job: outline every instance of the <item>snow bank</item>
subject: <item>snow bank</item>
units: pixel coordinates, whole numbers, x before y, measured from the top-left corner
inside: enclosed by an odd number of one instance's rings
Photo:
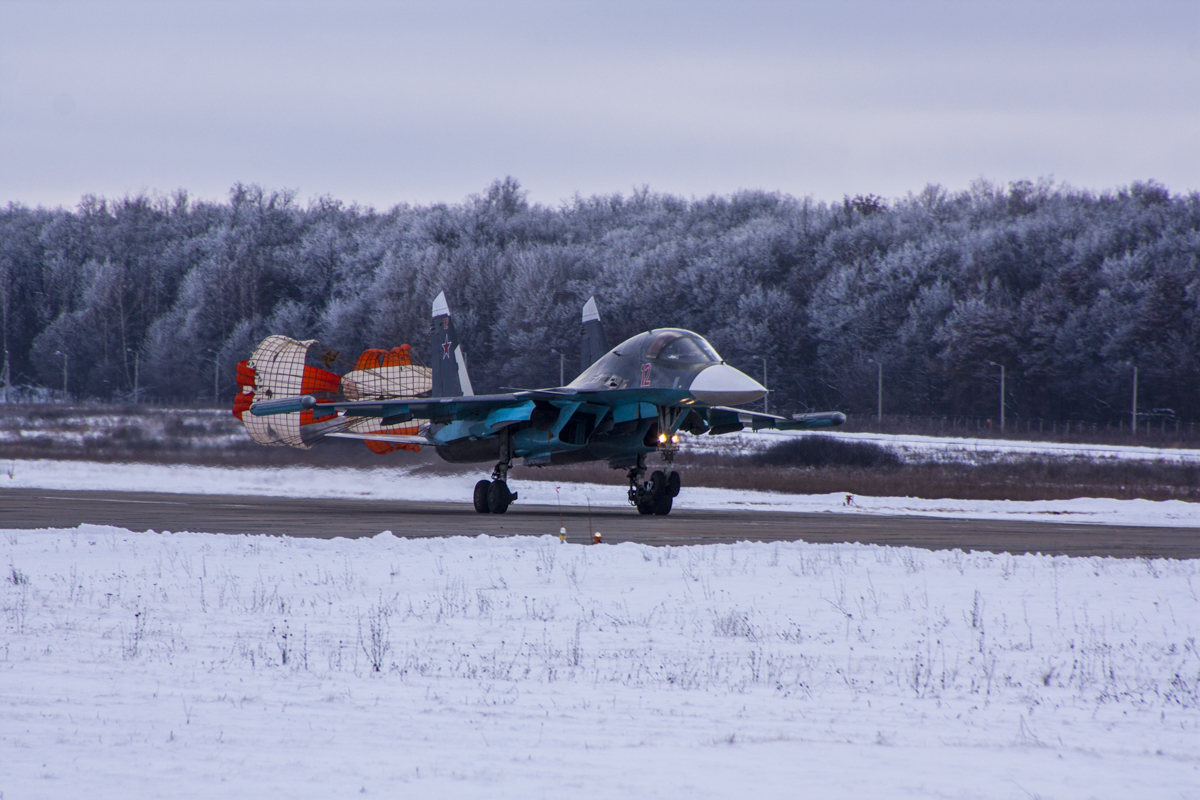
[[[1199,562],[972,554],[855,545],[749,544],[666,548],[568,545],[551,538],[332,540],[147,533],[84,525],[76,530],[0,532],[2,631],[0,663],[0,790],[4,797],[342,797],[350,795],[507,798],[552,797],[1196,797],[1200,779]]]
[[[75,461],[32,460],[0,463],[0,487],[70,490],[122,491],[376,499],[468,503],[475,482],[489,472],[441,474],[413,473],[404,467],[367,469],[298,467],[274,468],[239,468],[129,464],[105,464]],[[674,503],[677,509],[725,509],[889,515],[919,515],[954,518],[1003,519],[1163,527],[1200,527],[1200,505],[1188,502],[1083,498],[1058,501],[985,501],[854,496],[853,505],[846,505],[846,494],[798,495],[692,487],[686,487]],[[513,480],[510,485],[520,494],[520,503],[554,505],[560,500],[568,506],[627,506],[624,487],[595,484]]]
[[[727,452],[746,453],[759,451],[790,438],[809,436],[827,437],[849,442],[869,442],[892,449],[909,461],[934,461],[972,463],[1027,457],[1079,458],[1101,461],[1112,460],[1159,461],[1178,463],[1200,463],[1200,449],[1180,448],[1161,448],[1133,445],[1078,444],[966,437],[928,436],[903,434],[853,433],[833,431],[808,432],[764,431],[727,434],[717,437],[702,436],[684,438],[685,448],[694,452]]]

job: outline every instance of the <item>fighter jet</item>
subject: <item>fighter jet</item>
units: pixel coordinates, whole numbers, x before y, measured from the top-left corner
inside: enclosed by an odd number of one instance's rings
[[[646,330],[609,349],[594,297],[582,307],[581,375],[565,386],[487,395],[473,395],[465,359],[444,292],[433,303],[430,372],[424,382],[407,360],[407,350],[387,364],[388,351],[369,351],[360,358],[355,371],[341,378],[316,366],[304,365],[304,349],[287,357],[284,337],[270,337],[238,373],[252,419],[242,419],[257,441],[307,446],[322,437],[363,439],[374,447],[433,447],[444,461],[459,463],[494,463],[491,480],[480,480],[474,488],[473,505],[478,513],[503,514],[517,497],[506,481],[516,458],[529,467],[605,460],[611,468],[627,470],[629,502],[642,514],[668,515],[681,488],[681,475],[674,465],[682,433],[718,435],[748,429],[816,429],[841,425],[846,417],[838,412],[778,416],[734,407],[764,398],[767,388],[727,363],[701,335],[678,327]],[[302,363],[293,380],[266,379],[284,363]],[[408,394],[389,391],[388,381],[400,381],[409,375]],[[665,467],[648,473],[647,455],[658,453]],[[292,426],[272,428],[269,418],[287,414]]]

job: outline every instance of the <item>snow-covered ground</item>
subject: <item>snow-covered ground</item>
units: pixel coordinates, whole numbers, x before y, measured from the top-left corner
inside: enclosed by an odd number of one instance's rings
[[[78,461],[33,460],[27,461],[0,461],[0,487],[70,490],[122,491],[412,500],[468,503],[474,483],[489,472],[437,474],[396,468],[361,469],[293,467],[277,468],[255,467],[239,468],[98,463]],[[1181,501],[1122,500],[1097,498],[1045,501],[993,501],[854,496],[852,505],[846,505],[846,494],[798,495],[685,486],[675,503],[677,509],[736,509],[847,514],[910,515],[979,519],[1004,519],[1145,526],[1200,528],[1200,504]],[[582,483],[512,480],[509,485],[520,495],[519,503],[573,506],[627,506],[624,487]]]
[[[176,408],[149,406],[129,407],[39,405],[32,408],[6,408],[0,403],[0,448],[40,445],[53,447],[62,452],[87,452],[95,447],[161,457],[177,451],[222,450],[249,445],[250,441],[241,424],[226,410],[195,408]]]
[[[812,432],[764,431],[723,434],[717,437],[703,436],[684,438],[685,447],[695,452],[715,452],[744,453],[761,451],[773,445],[791,438],[811,436],[832,438],[850,442],[870,442],[893,450],[910,462],[933,461],[971,463],[1034,457],[1075,458],[1095,460],[1118,460],[1163,461],[1171,463],[1200,463],[1200,449],[1151,447],[1136,445],[1079,444],[980,438],[843,432],[835,430]]]
[[[82,525],[76,530],[1,531],[0,792],[4,798],[255,797],[731,797],[1200,798],[1200,562],[998,555],[853,545],[749,544],[665,548],[561,544],[554,538],[332,540],[145,533]]]

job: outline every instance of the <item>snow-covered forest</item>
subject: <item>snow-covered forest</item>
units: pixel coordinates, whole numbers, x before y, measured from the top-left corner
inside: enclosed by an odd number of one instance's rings
[[[84,398],[127,399],[137,379],[142,398],[212,399],[215,358],[223,396],[234,394],[233,367],[268,332],[320,339],[352,360],[362,348],[411,342],[424,353],[431,298],[444,289],[460,325],[477,391],[557,384],[560,351],[576,358],[580,305],[594,293],[613,343],[650,326],[681,326],[706,334],[727,361],[757,376],[766,357],[774,406],[783,410],[838,409],[853,413],[874,410],[877,362],[883,365],[888,414],[992,414],[1004,364],[1009,415],[1128,423],[1132,366],[1138,366],[1141,409],[1172,409],[1184,422],[1200,418],[1200,193],[1172,196],[1158,184],[1142,183],[1100,194],[1025,180],[1004,187],[981,182],[958,194],[933,186],[893,202],[864,196],[830,204],[760,191],[690,200],[643,190],[628,195],[577,197],[554,208],[532,203],[510,177],[457,205],[400,206],[381,213],[325,198],[303,207],[291,193],[237,185],[225,203],[195,202],[182,193],[169,197],[85,198],[74,211],[10,205],[0,211],[0,320],[10,383],[61,388],[65,370],[71,395]]]

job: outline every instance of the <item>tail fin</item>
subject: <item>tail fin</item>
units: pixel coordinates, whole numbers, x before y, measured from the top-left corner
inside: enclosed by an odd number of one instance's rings
[[[474,394],[467,371],[466,363],[450,313],[444,292],[436,297],[433,306],[433,324],[430,363],[432,367],[432,397],[451,397],[470,396]]]
[[[594,296],[585,303],[582,312],[581,347],[581,371],[585,371],[593,364],[609,351],[609,347],[598,312]]]

